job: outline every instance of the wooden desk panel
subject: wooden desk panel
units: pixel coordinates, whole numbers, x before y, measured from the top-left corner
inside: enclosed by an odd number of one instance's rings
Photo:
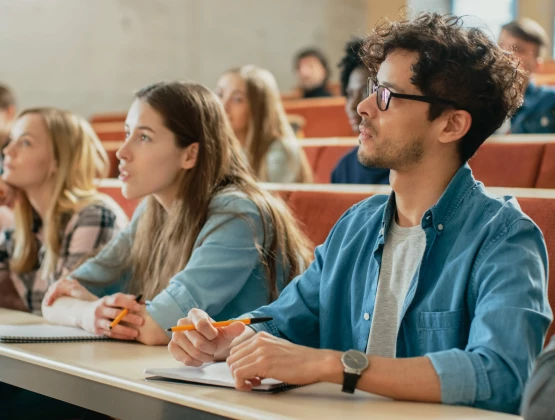
[[[484,419],[499,420],[519,417],[469,408],[443,405],[399,402],[359,391],[352,395],[341,393],[339,385],[327,384],[317,384],[274,395],[249,393],[215,387],[145,381],[143,375],[144,368],[179,366],[168,353],[166,347],[149,347],[134,343],[116,342],[84,342],[80,343],[10,344],[0,345],[0,380],[120,418],[202,418],[210,419],[231,418],[254,419],[320,419],[335,418],[366,419],[370,416],[382,419]],[[38,323],[43,320],[28,314],[2,310],[0,314],[0,324],[11,322],[28,322],[32,316]]]

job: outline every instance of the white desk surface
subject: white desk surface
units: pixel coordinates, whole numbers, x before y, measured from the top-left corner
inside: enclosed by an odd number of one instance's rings
[[[516,419],[520,417],[470,408],[433,404],[399,402],[359,391],[352,395],[343,394],[337,384],[315,384],[279,394],[244,393],[231,389],[171,383],[145,382],[143,372],[147,368],[179,366],[168,353],[166,347],[150,347],[135,343],[113,342],[83,342],[78,343],[10,344],[0,345],[0,355],[92,381],[207,412],[233,418],[250,419],[315,419],[339,418],[360,419],[376,418],[381,419],[462,419]],[[27,314],[4,310],[0,310],[0,324],[15,324],[30,323],[33,319],[42,323],[40,318]]]

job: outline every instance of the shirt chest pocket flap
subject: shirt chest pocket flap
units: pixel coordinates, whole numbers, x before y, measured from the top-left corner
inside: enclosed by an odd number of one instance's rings
[[[420,312],[418,318],[418,330],[420,349],[422,354],[455,348],[465,349],[467,341],[465,314],[463,309],[452,311]]]

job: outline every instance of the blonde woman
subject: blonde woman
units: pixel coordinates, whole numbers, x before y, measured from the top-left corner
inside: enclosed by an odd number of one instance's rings
[[[4,169],[2,180],[16,191],[17,197],[14,210],[15,228],[2,231],[0,249],[0,281],[13,287],[20,299],[6,306],[14,307],[40,313],[42,300],[49,285],[72,270],[84,257],[93,253],[115,236],[127,222],[125,215],[115,202],[108,197],[97,192],[94,182],[95,177],[105,176],[108,169],[108,160],[102,145],[87,122],[71,113],[52,108],[38,108],[23,111],[14,123],[11,131],[9,144],[4,148]]]
[[[167,344],[169,339],[165,329],[173,325],[193,308],[202,308],[218,320],[227,319],[274,300],[286,284],[306,267],[311,257],[307,241],[283,202],[261,189],[255,181],[241,155],[240,147],[216,95],[200,84],[175,82],[154,84],[139,91],[128,113],[125,124],[127,134],[125,143],[118,151],[123,195],[128,198],[146,198],[135,214],[130,226],[97,255],[75,270],[69,279],[62,279],[52,286],[44,300],[43,311],[47,320],[81,327],[88,331],[121,339],[135,339],[146,344],[156,345]],[[108,326],[123,307],[131,310],[124,321],[112,329]],[[133,301],[139,293],[146,297],[146,305]]]
[[[242,146],[249,163],[259,180],[265,182],[300,182],[305,183],[312,182],[312,173],[305,155],[288,122],[280,97],[278,86],[272,74],[267,70],[252,65],[248,65],[235,69],[229,70],[220,77],[215,90],[222,101],[231,125]]]

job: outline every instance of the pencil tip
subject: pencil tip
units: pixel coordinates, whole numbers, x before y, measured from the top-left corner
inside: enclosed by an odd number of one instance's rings
[[[172,331],[172,328],[167,328],[166,331]]]

